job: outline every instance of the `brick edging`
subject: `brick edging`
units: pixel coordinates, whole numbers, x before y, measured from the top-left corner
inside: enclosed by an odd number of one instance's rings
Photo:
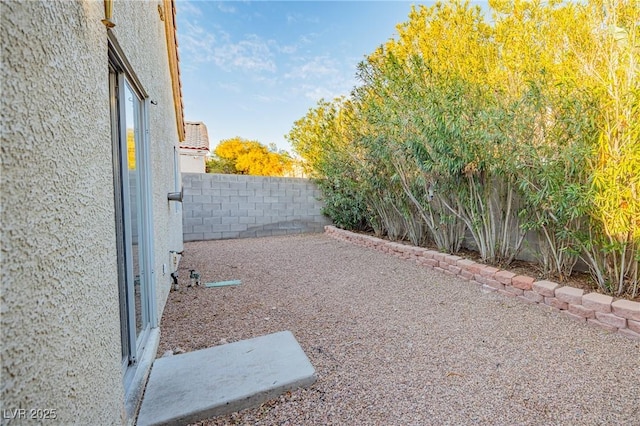
[[[457,276],[489,291],[496,291],[507,297],[512,297],[526,303],[548,305],[570,319],[616,333],[640,342],[640,303],[623,299],[615,300],[610,296],[597,293],[584,294],[584,290],[545,280],[537,281],[533,278],[479,263],[461,257],[423,248],[390,241],[371,236],[350,232],[328,224],[325,228],[325,233],[334,238],[387,253],[403,259],[411,260],[422,266],[453,276]]]

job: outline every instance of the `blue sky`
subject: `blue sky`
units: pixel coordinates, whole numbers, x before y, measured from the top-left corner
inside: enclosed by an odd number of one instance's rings
[[[264,144],[276,143],[279,148],[291,150],[284,137],[295,121],[300,118],[322,98],[328,99],[349,94],[356,82],[355,73],[358,62],[395,34],[395,25],[406,20],[412,3],[403,1],[348,2],[336,1],[313,2],[235,1],[182,1],[177,1],[177,23],[182,85],[186,121],[202,121],[207,125],[212,149],[220,140],[238,136],[259,141]]]
[[[349,94],[356,83],[356,66],[365,56],[396,34],[395,24],[406,21],[412,4],[417,2],[402,1],[231,1],[177,0],[177,23],[182,85],[186,121],[202,121],[207,125],[212,150],[220,140],[239,136],[266,144],[275,143],[281,149],[292,150],[284,136],[292,127],[294,121],[300,118],[322,98],[328,99]],[[435,2],[426,1],[420,3],[430,5]]]

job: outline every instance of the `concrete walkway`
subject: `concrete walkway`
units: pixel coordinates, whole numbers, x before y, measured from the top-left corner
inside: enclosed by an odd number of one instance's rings
[[[138,426],[161,425],[181,425],[259,405],[266,400],[276,397],[284,392],[313,384],[316,378],[314,369],[291,332],[285,331],[201,350],[157,359],[153,366],[137,422]]]

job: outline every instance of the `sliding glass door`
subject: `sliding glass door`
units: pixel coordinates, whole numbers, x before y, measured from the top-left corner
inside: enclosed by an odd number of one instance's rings
[[[110,75],[109,73],[113,151],[116,234],[118,253],[118,269],[123,368],[125,375],[136,363],[145,343],[152,321],[152,303],[151,284],[152,280],[151,265],[152,254],[151,221],[151,198],[148,158],[148,144],[146,124],[146,105],[144,97],[137,88],[133,78],[128,75],[116,59],[110,55]]]

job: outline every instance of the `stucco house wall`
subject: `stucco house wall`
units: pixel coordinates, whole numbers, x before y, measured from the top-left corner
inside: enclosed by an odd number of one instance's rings
[[[0,41],[2,48],[0,80],[2,94],[0,195],[1,239],[1,410],[55,409],[56,424],[120,424],[132,421],[131,407],[127,410],[121,360],[119,303],[114,206],[114,185],[108,75],[107,30],[100,20],[104,18],[103,1],[8,1],[0,2]],[[175,107],[168,67],[165,33],[156,2],[115,2],[113,17],[116,27],[112,30],[154,105],[149,109],[153,203],[154,281],[158,319],[170,288],[171,252],[182,250],[181,207],[167,201],[167,194],[181,184],[176,172],[178,137]]]
[[[206,156],[207,152],[198,152],[198,151],[182,149],[180,157],[180,169],[182,173],[206,173]]]
[[[185,121],[185,139],[180,145],[180,166],[182,173],[206,173],[206,161],[209,154],[209,139],[207,126],[202,122]]]

